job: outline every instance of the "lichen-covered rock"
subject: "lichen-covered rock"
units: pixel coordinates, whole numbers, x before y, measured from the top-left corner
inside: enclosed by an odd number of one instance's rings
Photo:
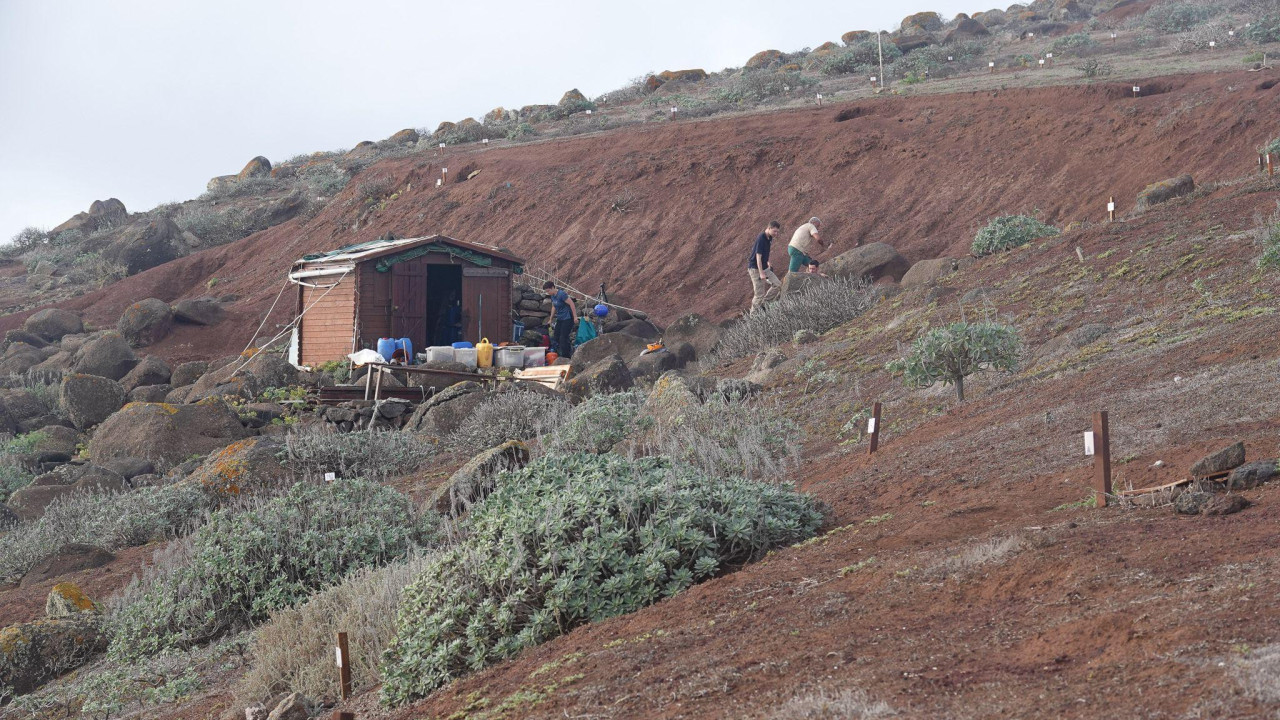
[[[292,693],[279,702],[267,716],[267,720],[309,720],[311,705],[305,697],[297,693]]]
[[[410,128],[406,128],[393,134],[388,140],[392,143],[404,145],[410,145],[415,144],[419,141],[420,136],[416,129]]]
[[[181,299],[172,305],[172,312],[175,320],[182,323],[202,325],[213,325],[222,320],[225,315],[225,311],[220,303],[214,298]]]
[[[146,459],[154,463],[158,469],[165,470],[192,457],[207,454],[248,436],[249,432],[242,425],[237,414],[221,401],[207,401],[190,405],[172,405],[165,403],[129,404],[99,425],[89,449],[92,462],[100,465],[113,458],[126,457]]]
[[[46,616],[50,618],[63,618],[77,616],[83,614],[98,614],[98,608],[76,584],[71,582],[62,582],[54,586],[47,597],[45,609]]]
[[[502,472],[522,468],[528,463],[530,455],[528,445],[519,441],[509,441],[475,456],[432,493],[426,505],[443,514],[460,515],[468,511],[471,506],[485,497],[493,490],[497,476]]]
[[[789,272],[783,279],[780,294],[784,297],[803,292],[812,287],[829,281],[829,278],[819,274],[800,271],[796,272]]]
[[[449,121],[443,121],[438,126],[433,135],[434,138],[440,139],[455,132],[457,128],[457,124]]]
[[[155,298],[149,298],[129,305],[117,322],[117,330],[133,347],[142,347],[155,343],[167,336],[172,328],[173,314],[169,304]]]
[[[483,123],[487,126],[499,125],[508,123],[513,120],[512,114],[503,107],[499,106],[485,114],[483,118]]]
[[[0,631],[0,686],[6,686],[16,695],[26,694],[48,681],[80,666],[106,647],[108,636],[101,628],[97,618],[91,615],[79,615],[73,617],[41,620],[9,626]]]
[[[120,382],[124,389],[128,393],[141,386],[156,385],[162,385],[168,383],[172,374],[168,365],[160,357],[153,355],[148,355],[141,359],[138,363]]]
[[[785,56],[781,51],[771,49],[762,51],[749,58],[745,65],[745,69],[765,69],[776,66],[781,64]]]
[[[724,328],[717,324],[697,314],[691,314],[679,318],[666,328],[663,334],[664,341],[670,344],[681,342],[686,342],[691,345],[697,358],[705,358],[715,349],[724,333]]]
[[[48,308],[37,312],[28,317],[23,324],[23,329],[49,342],[59,341],[66,335],[82,333],[84,329],[83,322],[79,315],[69,311],[58,308]]]
[[[975,40],[987,37],[990,33],[986,26],[974,19],[966,18],[958,21],[955,26],[946,35],[943,40],[944,44]]]
[[[585,103],[589,101],[578,89],[574,88],[565,92],[557,104],[563,107],[567,105]]]
[[[1262,460],[1244,464],[1232,470],[1227,481],[1227,488],[1232,491],[1241,490],[1249,490],[1268,482],[1280,475],[1280,460]]]
[[[183,234],[181,229],[169,218],[162,216],[148,223],[138,223],[129,227],[107,246],[101,253],[103,260],[123,266],[130,275],[138,273],[176,259],[179,255],[180,240]]]
[[[300,381],[297,370],[279,355],[259,352],[246,362],[237,360],[217,369],[210,369],[195,383],[187,397],[187,402],[194,402],[208,398],[224,396],[254,399],[269,387],[281,388],[295,385]]]
[[[262,156],[257,156],[250,160],[236,176],[238,180],[244,180],[250,178],[265,177],[270,175],[272,167],[270,161],[266,158]]]
[[[901,285],[905,289],[929,285],[957,270],[959,266],[958,260],[951,258],[937,258],[939,259],[923,260],[913,264],[907,272],[901,277]]]
[[[875,38],[875,34],[869,31],[861,30],[856,30],[844,33],[841,37],[841,41],[847,46],[873,39]]]
[[[1177,177],[1164,180],[1150,185],[1140,192],[1137,198],[1137,209],[1146,209],[1195,192],[1196,187],[1193,177],[1187,174]]]
[[[927,47],[938,44],[937,38],[932,33],[917,33],[919,34],[901,35],[893,38],[892,43],[904,54]]]
[[[102,335],[84,344],[75,354],[75,363],[72,369],[78,373],[101,376],[113,380],[121,380],[138,364],[138,357],[128,343],[120,334],[112,332]]]
[[[1191,467],[1190,471],[1193,478],[1203,478],[1233,470],[1245,463],[1245,449],[1242,442],[1237,442],[1199,460]]]
[[[68,485],[36,485],[32,484],[22,488],[12,493],[7,503],[8,507],[24,522],[31,522],[42,517],[48,505],[58,498],[76,492],[75,487]]]
[[[636,359],[649,343],[646,339],[622,332],[612,332],[600,335],[576,348],[570,363],[570,376],[584,371],[588,367],[616,354],[626,362]]]
[[[593,364],[580,372],[572,372],[565,384],[565,392],[576,400],[582,400],[593,395],[626,391],[634,387],[634,379],[628,366],[618,355],[614,354]]]
[[[901,280],[910,269],[911,264],[890,245],[877,242],[855,248],[839,255],[822,265],[823,272],[833,277],[843,277],[864,278],[872,282],[885,278],[890,278],[896,282]]]
[[[279,458],[282,447],[277,440],[259,437],[250,437],[232,443],[210,454],[197,469],[182,482],[197,485],[208,492],[221,496],[234,496],[279,487],[290,475]]]
[[[901,34],[925,33],[937,31],[943,29],[943,22],[938,12],[927,11],[910,15],[903,19],[900,25]]]
[[[706,80],[708,76],[704,69],[688,69],[686,70],[669,70],[659,73],[657,77],[666,82],[676,81],[691,82],[700,82]]]
[[[178,364],[173,370],[168,383],[175,388],[181,388],[193,384],[209,370],[209,363],[205,361],[192,361]]]
[[[60,390],[59,402],[66,415],[78,429],[84,430],[99,424],[123,407],[125,401],[126,393],[119,383],[103,377],[84,374],[73,374],[64,377]]]
[[[666,372],[683,368],[687,361],[674,352],[674,348],[669,347],[659,350],[645,353],[627,363],[627,367],[630,371],[634,380],[654,380]]]

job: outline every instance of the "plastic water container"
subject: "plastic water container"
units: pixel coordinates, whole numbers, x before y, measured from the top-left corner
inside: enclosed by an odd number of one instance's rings
[[[384,361],[389,361],[394,353],[397,346],[397,341],[393,338],[379,338],[376,345],[376,349],[379,355],[381,355]]]
[[[395,350],[401,350],[406,363],[410,362],[414,356],[413,347],[411,339],[407,337],[396,339],[395,344]]]
[[[513,322],[513,333],[512,342],[520,342],[525,332],[525,327],[524,323],[520,321]]]
[[[428,362],[451,362],[455,361],[455,349],[451,346],[432,346],[427,348],[426,358]]]
[[[477,350],[474,348],[458,348],[454,350],[454,361],[465,365],[471,370],[477,369]]]
[[[479,368],[488,368],[493,365],[494,357],[494,346],[489,342],[487,338],[483,338],[476,346],[477,362]]]
[[[524,353],[526,348],[523,346],[513,345],[502,347],[496,349],[495,362],[495,366],[506,368],[522,368],[524,365]]]
[[[546,367],[546,359],[547,349],[542,347],[529,347],[524,350],[523,357],[525,368],[542,367]]]

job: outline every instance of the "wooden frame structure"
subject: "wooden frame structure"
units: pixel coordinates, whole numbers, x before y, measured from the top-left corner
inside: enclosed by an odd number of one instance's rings
[[[509,339],[512,331],[511,304],[512,275],[523,274],[524,260],[497,248],[437,235],[416,238],[377,240],[304,257],[293,263],[288,279],[297,285],[297,328],[291,341],[290,360],[298,367],[309,367],[344,358],[355,350],[374,347],[380,337],[410,337],[416,352],[439,340],[438,326],[444,307],[456,307],[450,327],[457,328],[457,339],[475,343],[486,337],[496,343]]]

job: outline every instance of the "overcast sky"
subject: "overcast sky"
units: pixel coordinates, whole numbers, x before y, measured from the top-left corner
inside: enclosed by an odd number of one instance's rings
[[[556,102],[565,90],[576,87],[592,98],[647,72],[698,67],[711,71],[740,66],[757,50],[814,47],[852,29],[894,29],[906,14],[928,9],[947,16],[986,9],[961,0],[882,1],[832,0],[780,3],[775,0],[650,0],[644,3],[507,1],[459,2],[208,0],[0,0],[0,243],[28,225],[51,228],[100,198],[119,197],[132,212],[199,195],[212,176],[235,173],[256,154],[278,161],[303,152],[348,148],[362,140],[380,140],[405,127],[435,127],[440,121],[482,116],[492,107]]]

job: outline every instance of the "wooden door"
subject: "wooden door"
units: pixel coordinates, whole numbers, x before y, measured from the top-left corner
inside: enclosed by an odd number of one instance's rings
[[[505,341],[511,341],[511,282],[509,270],[502,268],[479,268],[463,267],[463,338],[474,343],[486,337],[495,345]]]
[[[427,298],[426,285],[427,281],[426,263],[421,259],[397,263],[392,266],[392,309],[391,326],[392,336],[396,338],[407,337],[413,342],[414,352],[425,351],[427,335],[427,323],[426,312]]]

